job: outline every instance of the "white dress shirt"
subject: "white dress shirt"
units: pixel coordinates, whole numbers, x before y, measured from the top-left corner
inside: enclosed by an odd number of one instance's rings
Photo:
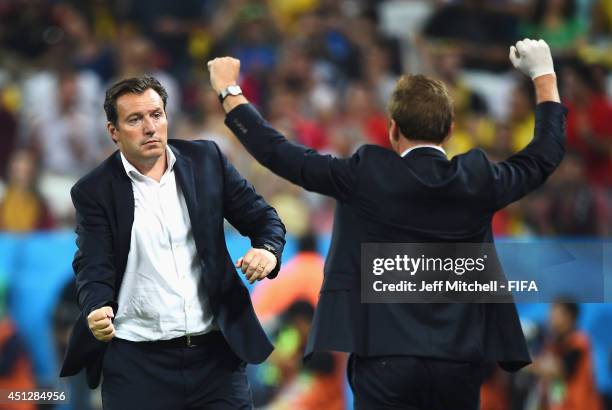
[[[172,339],[186,335],[202,334],[217,329],[203,284],[200,278],[202,274],[198,258],[185,199],[176,181],[173,167],[177,159],[168,146],[167,151],[167,168],[159,183],[153,179],[142,174],[121,154],[122,163],[131,181],[134,197],[134,220],[131,233],[131,243],[126,267],[118,297],[118,308],[114,322],[117,338],[134,341],[148,341]]]
[[[402,152],[401,157],[405,157],[407,154],[416,149],[421,148],[433,148],[441,152],[446,156],[446,152],[445,151],[441,146],[432,144],[420,144],[411,147]]]

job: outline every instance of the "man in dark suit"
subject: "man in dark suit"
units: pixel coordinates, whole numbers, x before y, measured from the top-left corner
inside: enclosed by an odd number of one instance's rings
[[[245,374],[245,362],[261,363],[273,349],[255,315],[248,292],[238,275],[225,245],[224,218],[251,239],[252,249],[236,263],[250,282],[277,275],[284,242],[284,227],[277,214],[236,171],[214,143],[207,141],[180,141],[167,139],[166,91],[156,79],[144,76],[120,81],[107,90],[105,104],[109,134],[120,149],[76,184],[71,193],[77,216],[77,251],[73,264],[77,277],[77,291],[81,314],[74,328],[61,372],[62,376],[74,375],[85,366],[90,387],[96,387],[103,373],[102,396],[104,409],[252,409],[249,384]]]
[[[360,256],[362,243],[493,242],[491,221],[495,212],[541,185],[561,161],[564,154],[564,108],[560,104],[550,50],[544,41],[523,40],[511,48],[510,58],[515,66],[533,78],[537,99],[535,137],[526,148],[501,163],[491,163],[482,150],[475,149],[449,160],[442,147],[452,130],[452,103],[442,82],[419,75],[406,75],[399,80],[389,103],[390,120],[389,135],[393,151],[370,145],[362,146],[351,158],[339,159],[290,142],[271,127],[233,86],[239,75],[240,61],[227,57],[212,60],[209,65],[212,86],[220,95],[227,114],[226,123],[255,158],[275,173],[306,189],[334,197],[338,200],[330,248],[325,267],[325,275],[306,353],[329,350],[351,352],[349,375],[357,409],[477,409],[483,362],[497,362],[507,370],[516,370],[531,363],[514,304],[365,304],[360,302]]]

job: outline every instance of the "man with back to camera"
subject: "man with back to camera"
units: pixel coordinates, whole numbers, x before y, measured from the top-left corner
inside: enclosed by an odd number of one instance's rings
[[[237,85],[240,62],[230,57],[217,58],[208,63],[212,86],[220,95],[227,115],[226,123],[255,158],[275,173],[306,189],[334,197],[338,201],[324,280],[305,356],[317,351],[333,350],[351,352],[348,371],[357,409],[478,409],[482,363],[497,362],[506,370],[515,371],[531,363],[514,304],[360,304],[360,263],[361,243],[374,242],[456,242],[493,243],[491,220],[495,212],[540,186],[559,164],[564,156],[564,124],[566,109],[560,104],[551,54],[546,42],[525,39],[510,48],[510,59],[515,67],[533,79],[537,99],[535,137],[526,148],[497,165],[489,161],[483,151],[476,149],[448,160],[441,145],[450,137],[453,116],[452,103],[442,82],[420,75],[405,75],[399,80],[389,103],[390,120],[389,135],[393,151],[370,145],[363,146],[350,158],[338,159],[289,142],[266,122],[241,94]]]
[[[74,375],[85,366],[90,387],[98,386],[101,372],[103,409],[249,409],[253,407],[244,362],[261,363],[273,349],[257,320],[246,288],[237,274],[226,247],[223,227],[225,218],[251,241],[252,248],[236,264],[251,282],[276,276],[280,267],[280,256],[284,246],[284,226],[276,213],[237,172],[213,142],[168,140],[166,108],[167,92],[155,78],[144,76],[120,81],[107,90],[105,104],[109,134],[120,149],[75,185],[71,192],[77,219],[77,252],[73,261],[81,314],[73,330],[60,376]]]

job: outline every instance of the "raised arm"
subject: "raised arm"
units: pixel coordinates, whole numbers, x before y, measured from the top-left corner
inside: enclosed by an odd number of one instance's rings
[[[223,106],[227,114],[226,124],[256,160],[276,174],[308,190],[331,196],[343,201],[349,201],[357,183],[357,175],[356,168],[358,161],[358,155],[345,159],[339,159],[329,155],[322,155],[314,150],[291,142],[269,125],[243,95],[228,95],[223,101]],[[212,87],[218,93],[237,83],[240,66],[239,60],[228,57],[214,59],[208,63]]]
[[[561,162],[565,153],[565,117],[567,110],[561,105],[553,65],[552,57],[548,45],[542,40],[531,40],[525,39],[510,48],[510,59],[515,67],[533,79],[537,104],[535,114],[535,121],[534,138],[524,149],[499,164],[492,164],[493,186],[496,208],[499,209],[519,199],[542,184]]]

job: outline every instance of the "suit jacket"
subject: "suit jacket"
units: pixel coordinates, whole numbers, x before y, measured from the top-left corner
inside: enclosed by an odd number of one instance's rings
[[[530,360],[514,304],[362,304],[360,300],[360,261],[361,243],[374,242],[416,243],[425,242],[461,242],[482,243],[493,242],[491,220],[496,211],[517,200],[543,183],[563,158],[565,108],[556,103],[546,102],[536,106],[535,138],[526,148],[501,163],[490,162],[482,150],[475,149],[449,160],[442,152],[432,148],[416,149],[404,157],[383,147],[364,145],[349,158],[341,159],[289,142],[275,130],[249,105],[239,105],[226,116],[226,123],[255,158],[275,173],[306,189],[337,198],[337,204],[331,243],[324,270],[324,279],[306,350],[306,357],[314,351],[335,350],[355,353],[362,356],[407,355],[466,361],[498,361],[505,369],[514,370],[528,364]]]
[[[280,267],[280,257],[284,244],[285,229],[275,210],[267,204],[239,174],[220,151],[216,144],[208,141],[188,141],[170,140],[169,145],[176,156],[175,170],[177,181],[185,197],[202,274],[215,321],[232,349],[243,361],[259,364],[270,354],[273,348],[256,318],[247,289],[242,282],[226,247],[223,226],[225,217],[241,234],[249,237],[253,247],[260,247],[265,243],[272,245],[277,251],[278,263],[270,278],[275,277]],[[76,183],[70,192],[77,214],[77,250],[73,263],[75,273],[78,299],[81,313],[73,329],[60,376],[71,376],[86,368],[88,383],[92,388],[99,384],[102,361],[107,344],[96,340],[87,326],[86,316],[93,310],[106,305],[112,306],[117,311],[117,299],[129,253],[134,212],[134,199],[131,182],[121,162],[118,150],[91,172]]]

